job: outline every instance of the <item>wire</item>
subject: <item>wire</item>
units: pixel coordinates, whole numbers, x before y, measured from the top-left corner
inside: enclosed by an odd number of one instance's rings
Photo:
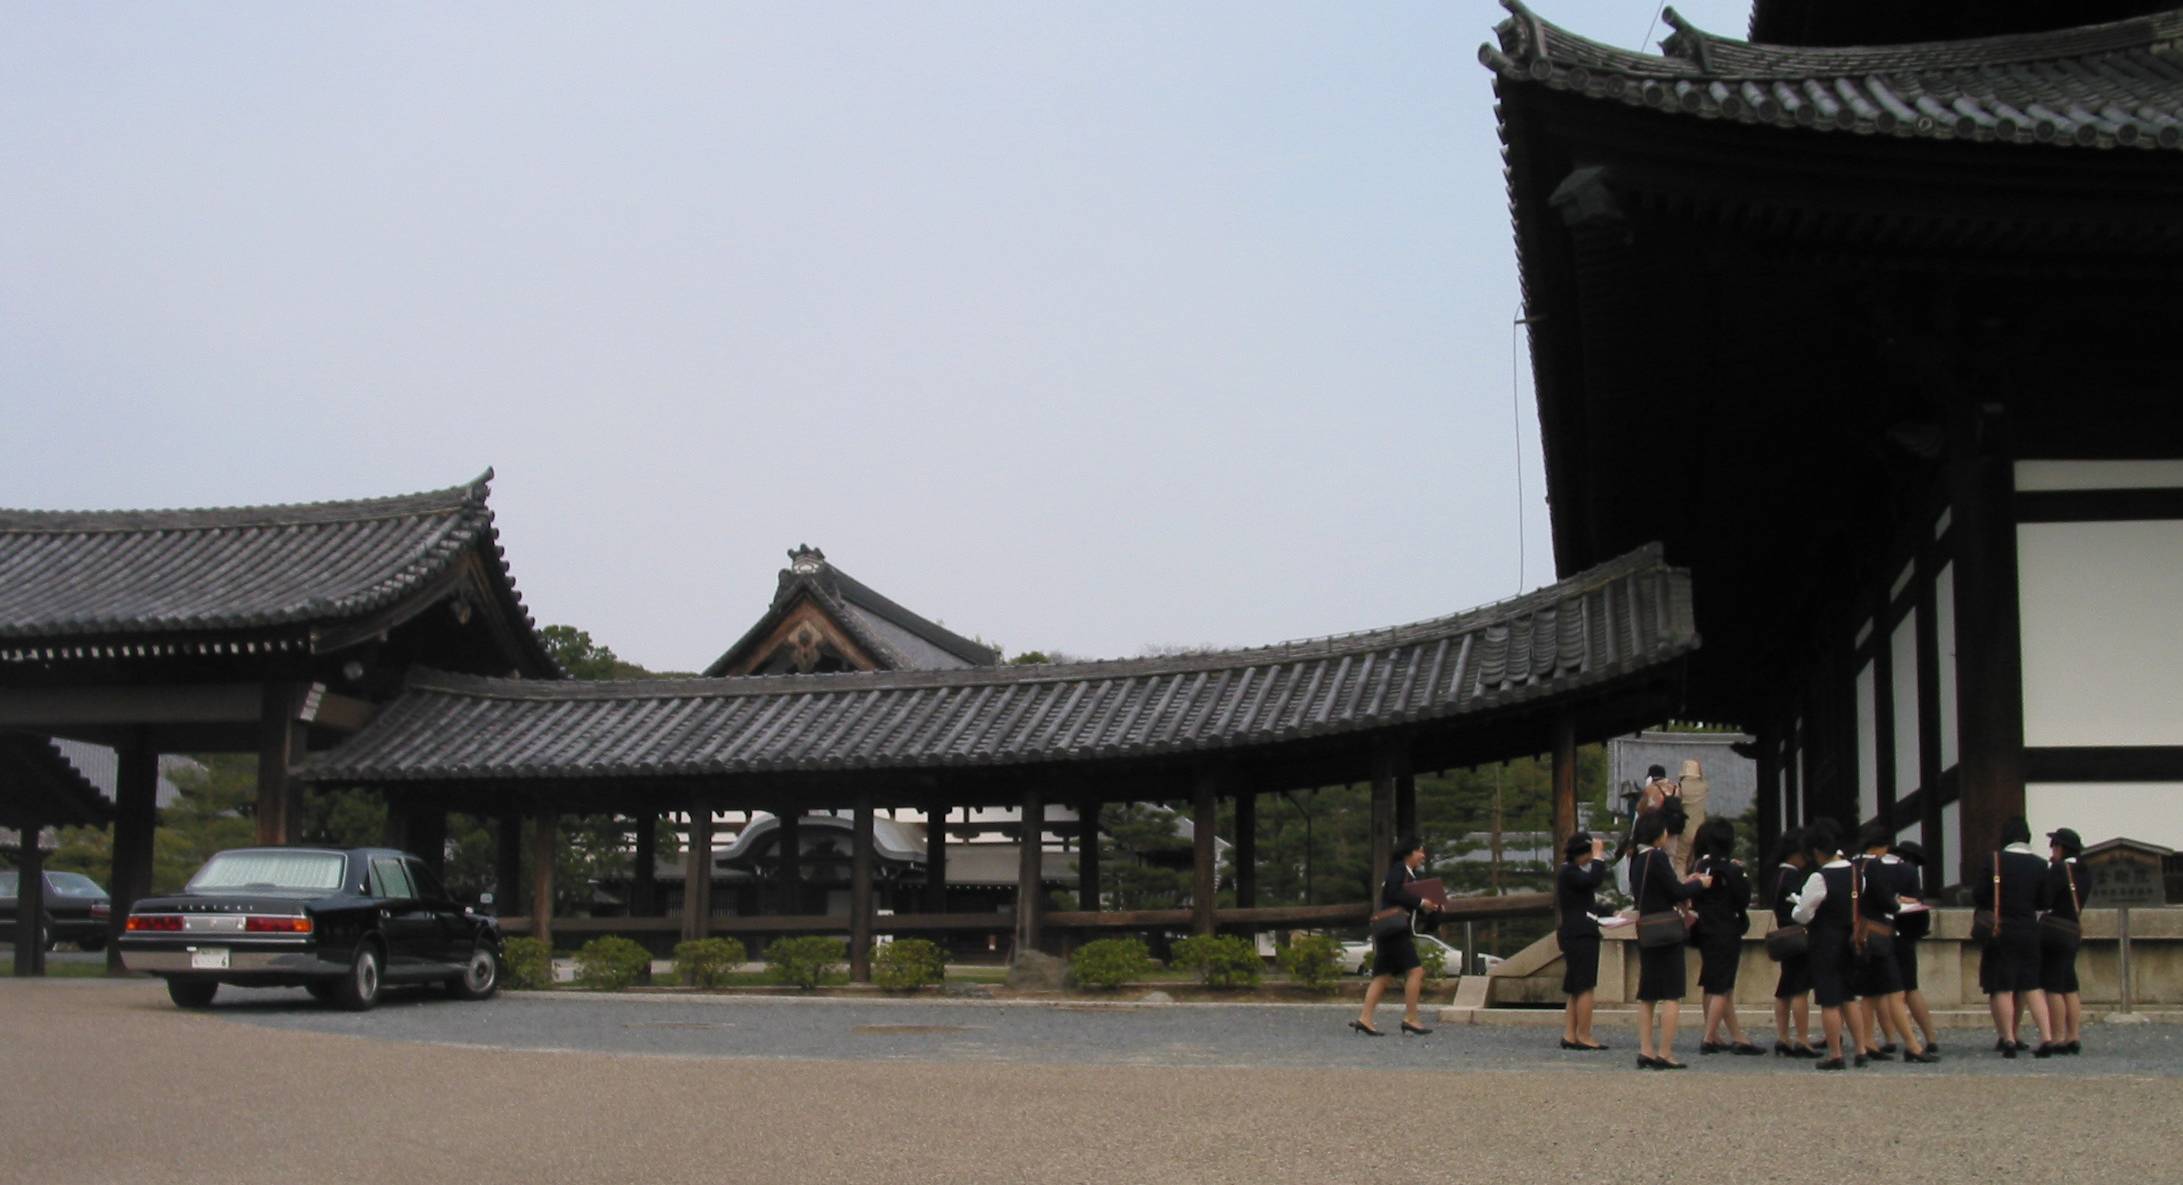
[[[1640,41],[1637,48],[1641,52],[1645,52],[1646,48],[1650,43],[1653,30],[1657,25],[1661,14],[1665,6],[1666,0],[1659,0],[1654,14],[1644,36]]]

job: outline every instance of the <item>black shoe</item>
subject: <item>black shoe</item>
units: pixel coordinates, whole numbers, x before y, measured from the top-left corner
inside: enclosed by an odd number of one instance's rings
[[[1860,1052],[1854,1055],[1853,1064],[1855,1068],[1862,1068],[1866,1067],[1870,1059],[1868,1054]]]
[[[1656,1068],[1662,1070],[1682,1070],[1687,1068],[1687,1064],[1659,1057],[1656,1061]]]
[[[1891,1055],[1899,1052],[1899,1048],[1897,1044],[1893,1042],[1888,1042],[1879,1047],[1878,1053]]]
[[[1636,1060],[1636,1067],[1641,1070],[1656,1070],[1664,1068],[1664,1063],[1659,1059],[1640,1054]]]
[[[1755,1044],[1748,1042],[1735,1043],[1730,1048],[1730,1052],[1738,1056],[1765,1056],[1765,1051]]]
[[[1868,1052],[1867,1057],[1874,1061],[1891,1061],[1895,1059],[1895,1046],[1890,1045]]]
[[[1936,1064],[1941,1060],[1937,1053],[1929,1051],[1915,1053],[1905,1052],[1902,1059],[1905,1064]]]
[[[2038,1059],[2047,1059],[2060,1052],[2065,1052],[2058,1044],[2050,1042],[2043,1042],[2033,1051],[2033,1056]]]
[[[1994,1047],[1996,1051],[2006,1055],[2014,1051],[2016,1047],[2009,1039],[2003,1038],[1998,1038]]]
[[[1406,1035],[1413,1035],[1422,1036],[1431,1034],[1434,1029],[1414,1024],[1405,1020],[1399,1023],[1401,1031]]]
[[[2069,1055],[2074,1056],[2081,1054],[2081,1041],[2077,1040],[2071,1040],[2064,1046],[2062,1051]]]
[[[1700,1055],[1711,1055],[1726,1051],[1729,1047],[1726,1043],[1702,1042],[1699,1048]]]
[[[1560,1046],[1563,1050],[1588,1052],[1603,1051],[1610,1048],[1602,1044],[1585,1044],[1564,1039],[1560,1042]]]
[[[1794,1058],[1803,1056],[1784,1041],[1776,1041],[1773,1045],[1773,1055],[1780,1058]]]
[[[1941,1048],[1937,1041],[1928,1041],[1924,1046],[1926,1053],[1936,1054],[1940,1052]]]
[[[2004,1045],[2001,1050],[2002,1056],[2006,1059],[2014,1059],[2018,1056],[2018,1052],[2014,1044]]]
[[[1814,1060],[1821,1059],[1824,1055],[1820,1049],[1809,1045],[1804,1045],[1797,1048],[1796,1056],[1803,1059]]]
[[[1844,1060],[1839,1057],[1832,1057],[1817,1062],[1814,1067],[1816,1070],[1827,1071],[1839,1071],[1845,1069]]]
[[[2033,1047],[2028,1043],[2018,1039],[2014,1044],[2015,1051],[2024,1052],[2032,1050]]]
[[[1377,1029],[1360,1020],[1352,1020],[1348,1023],[1348,1027],[1364,1035],[1375,1037],[1384,1036],[1383,1031]]]

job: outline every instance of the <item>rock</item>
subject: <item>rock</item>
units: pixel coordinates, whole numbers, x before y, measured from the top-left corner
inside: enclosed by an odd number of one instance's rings
[[[1009,988],[1035,990],[1062,990],[1065,981],[1066,965],[1063,960],[1034,951],[1018,951],[1011,966],[1006,983]]]
[[[2149,1024],[2151,1018],[2144,1013],[2111,1013],[2102,1018],[2100,1023],[2120,1025],[2141,1024]]]
[[[1139,997],[1136,1002],[1146,1004],[1173,1004],[1175,999],[1163,990],[1153,990]]]
[[[942,983],[941,990],[942,996],[960,998],[988,999],[992,997],[991,989],[983,983],[950,982]]]

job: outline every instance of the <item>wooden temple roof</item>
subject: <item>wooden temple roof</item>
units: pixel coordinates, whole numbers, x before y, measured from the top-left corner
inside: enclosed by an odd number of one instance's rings
[[[1482,45],[1479,58],[1502,79],[1692,118],[1855,135],[2110,149],[2177,150],[2183,144],[2183,9],[2077,28],[1952,41],[1861,47],[1823,47],[1753,44],[1704,32],[1667,9],[1666,19],[1674,30],[1658,56],[1620,49],[1577,36],[1538,17],[1519,0],[1501,0],[1512,15],[1497,27],[1499,45]]]
[[[880,594],[831,563],[819,549],[801,545],[790,552],[791,566],[780,572],[776,591],[765,614],[702,673],[710,677],[738,673],[748,661],[764,658],[754,652],[767,641],[800,601],[809,600],[876,660],[880,669],[937,669],[996,665],[1002,658],[997,650],[968,639]]]
[[[113,812],[98,790],[46,738],[24,735],[0,734],[0,824],[15,828],[105,823]]]
[[[491,470],[471,483],[431,492],[361,500],[226,509],[78,511],[0,510],[0,664],[153,654],[324,653],[379,631],[470,582],[469,594],[495,602],[487,607],[511,624],[517,668],[533,674],[558,674],[515,590],[487,503]]]
[[[1630,675],[1653,674],[1698,646],[1688,576],[1650,546],[1524,596],[1465,613],[1398,627],[1259,648],[1157,658],[1038,666],[616,682],[536,682],[423,673],[360,734],[304,766],[306,780],[338,784],[705,776],[794,771],[879,771],[936,767],[1007,767],[1233,751],[1489,713],[1596,691]]]

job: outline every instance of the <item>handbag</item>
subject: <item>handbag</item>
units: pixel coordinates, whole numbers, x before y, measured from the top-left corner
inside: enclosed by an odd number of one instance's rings
[[[1865,878],[1871,860],[1867,857],[1853,863],[1851,881],[1851,913],[1853,921],[1853,942],[1860,957],[1870,961],[1893,956],[1894,931],[1892,923],[1886,920],[1872,918],[1862,914],[1860,904],[1860,884]]]
[[[1764,937],[1764,945],[1769,959],[1775,962],[1782,962],[1806,955],[1809,951],[1809,931],[1805,925],[1796,923],[1779,924]],[[1782,886],[1781,871],[1777,870],[1774,898],[1779,902]]]
[[[1683,914],[1675,909],[1639,915],[1636,923],[1637,937],[1639,947],[1649,949],[1678,945],[1684,942],[1686,935],[1686,921]],[[1646,862],[1640,870],[1637,900],[1642,901],[1642,885],[1652,863],[1656,862],[1649,851],[1641,856]]]
[[[1409,931],[1408,912],[1399,907],[1389,907],[1373,914],[1369,920],[1371,937],[1376,941]]]
[[[1983,945],[1989,945],[1997,939],[2000,932],[2000,917],[1998,913],[2001,897],[2000,853],[1996,852],[1993,857],[1992,900],[1991,908],[1974,911],[1970,936],[1971,941]]]
[[[2074,873],[2065,861],[2063,868],[2072,906],[2072,917],[2059,918],[2051,911],[2041,917],[2039,923],[2039,935],[2043,946],[2059,951],[2073,952],[2081,942],[2081,907],[2076,890]]]

